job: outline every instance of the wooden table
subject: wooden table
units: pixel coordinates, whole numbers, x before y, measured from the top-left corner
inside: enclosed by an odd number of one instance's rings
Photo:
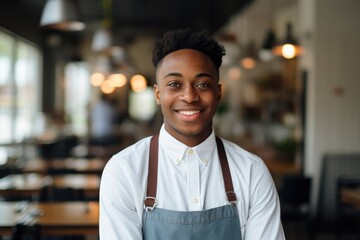
[[[87,197],[94,197],[98,196],[99,192],[100,184],[100,176],[99,176],[95,174],[66,174],[62,175],[59,175],[51,176],[51,180],[50,185],[60,188],[67,188],[82,189]]]
[[[0,180],[0,196],[30,196],[34,194],[39,194],[42,188],[46,186],[54,186],[60,188],[69,188],[80,189],[84,190],[85,196],[97,196],[99,191],[100,183],[100,176],[96,174],[68,174],[51,176],[33,173],[29,173],[27,174],[17,174],[9,175],[1,179]]]
[[[0,236],[10,235],[13,227],[14,226],[25,219],[29,223],[35,223],[40,224],[42,235],[74,235],[78,234],[85,235],[98,235],[99,211],[99,206],[98,202],[73,202],[51,203],[27,203],[26,207],[22,211],[18,211],[20,202],[0,202]]]
[[[341,192],[341,201],[346,204],[354,208],[355,209],[360,210],[360,189],[343,189]]]
[[[30,174],[15,174],[9,175],[1,179],[0,180],[0,196],[30,196],[34,194],[38,194],[41,189],[45,186],[50,183],[51,179],[41,174],[32,173]]]
[[[104,169],[106,162],[105,160],[98,158],[91,159],[73,158],[69,158],[65,159],[37,159],[29,160],[21,170],[24,173],[37,173],[44,174],[51,173],[51,171],[64,171],[64,172],[68,171],[74,173],[86,173],[101,174],[102,170]]]

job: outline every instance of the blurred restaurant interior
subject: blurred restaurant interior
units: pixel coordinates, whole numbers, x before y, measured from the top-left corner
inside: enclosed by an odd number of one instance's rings
[[[0,239],[9,239],[20,231],[42,235],[41,239],[98,239],[98,191],[102,169],[112,155],[140,139],[158,131],[162,123],[162,116],[154,100],[152,87],[156,79],[151,60],[152,45],[167,30],[190,27],[197,30],[206,30],[225,47],[227,54],[223,60],[220,79],[223,89],[223,97],[214,119],[214,128],[217,134],[260,156],[268,166],[278,190],[282,209],[283,225],[287,239],[360,239],[360,93],[360,63],[357,58],[360,54],[360,0],[225,0],[219,1],[191,0],[1,0],[0,8]],[[108,106],[111,113],[97,110],[99,103]],[[106,124],[110,128],[95,127],[98,121]],[[102,129],[110,134],[98,133]]]

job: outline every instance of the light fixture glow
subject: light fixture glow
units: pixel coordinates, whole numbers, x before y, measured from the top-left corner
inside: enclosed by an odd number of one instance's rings
[[[282,46],[282,56],[288,59],[294,58],[296,56],[295,52],[295,48],[294,45],[290,44],[286,44]]]
[[[126,76],[123,74],[119,73],[117,74],[112,74],[109,76],[110,84],[114,87],[121,87],[125,86],[125,85],[127,81]]]
[[[292,29],[291,24],[287,24],[287,29],[286,33],[287,33],[285,40],[278,45],[273,48],[273,53],[278,56],[281,56],[287,59],[291,59],[296,57],[302,54],[303,52],[303,50],[301,46],[297,44],[297,42],[293,36],[292,33]]]
[[[104,75],[100,73],[93,73],[90,78],[91,84],[96,87],[100,86],[104,81],[105,79]]]
[[[244,68],[247,69],[253,69],[255,67],[256,63],[255,59],[249,57],[245,57],[247,58],[242,59],[241,63]]]
[[[147,83],[145,77],[141,75],[135,75],[131,78],[130,82],[131,88],[134,92],[140,92],[146,89],[147,85]]]
[[[239,80],[241,76],[241,71],[239,67],[232,66],[234,67],[230,67],[228,70],[228,75],[229,79],[234,80]]]
[[[113,87],[111,81],[107,79],[108,80],[106,80],[101,84],[100,88],[102,92],[106,94],[110,94],[110,93],[114,92],[115,88],[114,85]]]

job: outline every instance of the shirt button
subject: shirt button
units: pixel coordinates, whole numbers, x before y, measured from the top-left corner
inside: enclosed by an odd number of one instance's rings
[[[191,154],[189,155],[193,154],[194,150],[193,149],[189,149],[188,152],[188,154]]]
[[[196,197],[195,196],[192,200],[192,203],[197,204],[199,201],[200,200]]]
[[[202,158],[201,161],[206,164],[208,163],[208,159],[206,158]]]

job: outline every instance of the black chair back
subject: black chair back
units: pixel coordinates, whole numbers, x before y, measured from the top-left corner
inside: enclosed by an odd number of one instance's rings
[[[11,240],[40,240],[41,238],[41,234],[40,225],[37,224],[33,225],[18,224],[13,227],[13,228]]]
[[[54,202],[75,201],[84,201],[85,199],[84,192],[82,189],[66,188],[60,188],[52,186],[45,186],[41,191],[39,198],[39,201],[44,202]]]
[[[309,219],[310,207],[311,184],[312,178],[300,175],[286,175],[282,177],[281,187],[279,195],[280,201],[282,220],[305,220]]]
[[[317,219],[321,221],[328,222],[336,222],[337,196],[337,183],[338,179],[342,177],[355,178],[360,178],[360,153],[356,154],[329,154],[325,155],[322,161],[322,166],[320,180],[319,192],[317,208]]]

